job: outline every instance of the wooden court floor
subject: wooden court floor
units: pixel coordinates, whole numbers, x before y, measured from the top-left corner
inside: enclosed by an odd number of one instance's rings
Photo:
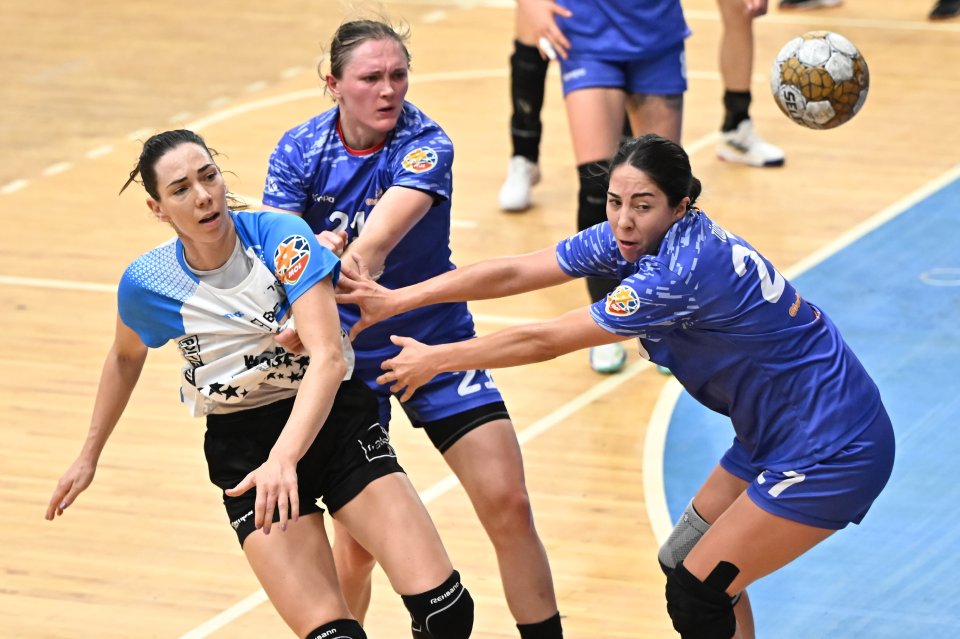
[[[177,404],[177,355],[170,349],[152,353],[135,394],[101,461],[94,485],[54,524],[42,520],[48,495],[82,443],[104,354],[113,338],[115,283],[127,263],[171,234],[148,216],[141,189],[116,195],[148,135],[181,125],[198,129],[217,150],[235,192],[258,197],[267,157],[281,132],[331,105],[318,89],[316,59],[341,19],[377,7],[412,26],[413,73],[408,98],[441,123],[456,143],[453,248],[457,263],[545,247],[575,230],[576,178],[555,68],[549,77],[542,162],[545,179],[535,190],[536,207],[524,214],[501,214],[495,200],[509,154],[507,61],[512,42],[512,1],[393,0],[380,5],[313,0],[211,0],[202,3],[101,0],[97,3],[0,1],[0,216],[0,310],[8,328],[0,401],[5,416],[0,465],[0,636],[14,638],[247,637],[290,636],[262,596],[227,524],[201,455],[203,426]],[[958,23],[928,24],[929,1],[849,0],[842,8],[789,15],[776,10],[757,23],[753,115],[762,134],[787,151],[787,166],[766,171],[721,163],[713,154],[721,112],[716,53],[720,25],[713,0],[690,0],[684,5],[694,34],[687,42],[689,77],[683,139],[705,188],[701,204],[719,223],[747,238],[783,270],[960,163]],[[664,378],[632,354],[628,369],[616,377],[597,377],[581,352],[546,363],[496,374],[520,434],[537,524],[550,555],[568,638],[671,636],[642,486],[644,434]],[[810,131],[788,122],[770,100],[765,80],[769,63],[785,41],[814,27],[838,30],[860,46],[870,65],[873,87],[862,114],[837,131]],[[476,639],[499,639],[516,636],[499,584],[493,552],[464,495],[424,436],[398,419],[392,433],[403,464],[425,499],[450,553],[477,601]],[[587,301],[583,287],[572,284],[555,290],[473,305],[481,333],[527,319],[548,318]],[[378,571],[367,629],[372,637],[408,637],[406,612]]]

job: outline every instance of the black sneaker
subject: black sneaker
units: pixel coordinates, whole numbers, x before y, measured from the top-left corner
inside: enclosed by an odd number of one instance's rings
[[[780,0],[779,5],[779,9],[798,10],[804,10],[839,6],[843,0]]]
[[[938,0],[928,17],[932,20],[939,20],[952,18],[960,16],[960,0]]]

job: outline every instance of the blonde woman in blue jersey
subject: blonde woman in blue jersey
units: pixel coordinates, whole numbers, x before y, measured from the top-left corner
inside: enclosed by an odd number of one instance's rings
[[[80,454],[60,480],[46,511],[48,521],[60,516],[92,482],[101,453],[136,384],[149,350],[173,339],[185,361],[181,374],[181,398],[193,415],[206,417],[205,453],[211,481],[221,489],[229,521],[254,572],[278,612],[299,638],[367,637],[350,613],[340,590],[318,498],[322,498],[331,515],[376,555],[410,613],[416,639],[466,639],[472,630],[473,602],[452,566],[432,522],[397,460],[379,416],[375,397],[363,383],[351,380],[353,354],[340,326],[333,290],[339,275],[339,259],[319,244],[304,222],[289,215],[230,211],[223,177],[204,141],[192,131],[180,130],[157,134],[148,140],[127,185],[140,174],[152,215],[174,227],[177,237],[136,259],[124,274],[119,287],[116,337],[104,365],[89,432]],[[306,355],[296,356],[278,347],[274,338],[291,314],[295,317]]]
[[[724,639],[753,636],[753,618],[741,595],[749,584],[783,566],[850,523],[859,523],[888,480],[894,459],[893,431],[876,386],[825,313],[800,294],[775,268],[746,241],[719,226],[694,205],[701,189],[681,146],[652,134],[624,144],[612,160],[606,208],[608,221],[536,253],[481,262],[399,291],[388,291],[363,275],[341,282],[338,301],[362,304],[364,318],[352,329],[358,333],[376,321],[421,305],[458,300],[495,298],[550,286],[588,275],[615,277],[621,283],[607,299],[549,321],[511,328],[462,343],[430,346],[406,337],[393,338],[404,351],[384,363],[381,381],[406,398],[436,373],[480,367],[504,367],[541,361],[590,346],[637,338],[641,355],[669,369],[696,400],[731,419],[736,439],[692,500],[658,556],[667,577],[667,611],[683,639]]]
[[[403,287],[453,269],[449,244],[452,186],[453,144],[441,127],[405,98],[409,83],[409,57],[404,36],[383,22],[360,20],[343,23],[334,34],[329,50],[330,72],[324,76],[326,89],[337,105],[284,133],[270,158],[263,202],[269,209],[297,214],[334,247],[346,242],[344,259],[357,254],[379,274],[379,281],[389,287]],[[495,549],[508,605],[523,639],[560,639],[562,632],[548,559],[535,527],[517,438],[502,398],[487,371],[482,369],[440,375],[422,388],[403,407],[414,426],[422,428],[461,481]],[[356,375],[378,394],[383,425],[390,423],[390,389],[376,382],[381,362],[400,351],[389,339],[392,333],[410,334],[429,344],[466,340],[475,335],[472,317],[464,303],[438,305],[405,313],[359,336],[353,343],[356,359]],[[352,612],[362,620],[369,604],[374,558],[366,548],[336,524],[334,551],[341,584]],[[349,328],[359,319],[358,308],[342,305],[340,312],[342,324]]]

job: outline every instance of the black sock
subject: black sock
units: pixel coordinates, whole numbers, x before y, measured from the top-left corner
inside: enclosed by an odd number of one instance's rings
[[[559,612],[553,616],[541,622],[530,624],[517,624],[521,639],[563,639],[561,619]]]
[[[513,155],[520,155],[534,162],[538,161],[540,144],[542,135],[542,123],[540,117],[545,95],[545,80],[549,62],[541,58],[538,48],[514,41],[515,50],[510,59],[511,67],[511,89],[512,111],[510,126],[513,149]]]
[[[723,101],[725,109],[725,116],[722,128],[723,132],[734,131],[743,120],[749,119],[749,108],[752,98],[750,91],[737,92],[728,90],[724,92]]]

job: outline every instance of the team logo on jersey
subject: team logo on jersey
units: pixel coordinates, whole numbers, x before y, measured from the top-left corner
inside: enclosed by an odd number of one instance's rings
[[[407,153],[402,162],[402,166],[407,170],[416,174],[427,172],[436,166],[438,162],[438,155],[433,149],[426,147],[420,147]]]
[[[605,309],[607,313],[614,316],[623,317],[631,315],[639,309],[640,303],[639,299],[635,291],[631,287],[624,285],[620,285],[611,293],[607,296]]]
[[[278,278],[283,284],[295,284],[305,271],[310,259],[310,246],[306,238],[300,235],[292,235],[283,240],[277,247],[274,255],[275,271]]]

